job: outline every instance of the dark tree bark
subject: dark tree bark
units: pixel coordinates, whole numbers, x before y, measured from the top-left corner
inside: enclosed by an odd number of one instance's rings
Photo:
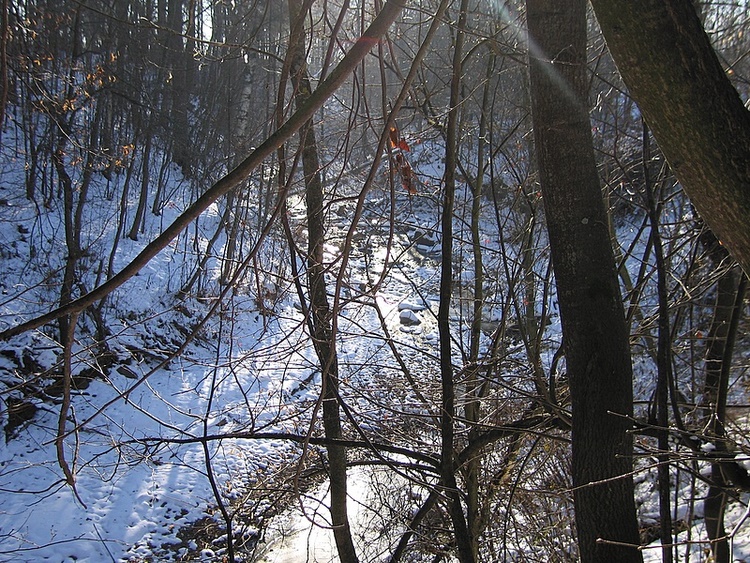
[[[651,160],[650,132],[644,122],[643,126],[642,153],[644,184],[646,206],[651,227],[651,239],[657,274],[658,318],[657,325],[657,351],[656,355],[657,379],[653,403],[655,415],[657,446],[659,451],[657,458],[659,465],[657,469],[658,479],[660,534],[662,546],[662,563],[673,563],[672,518],[672,510],[670,492],[670,459],[669,420],[670,388],[672,388],[672,350],[668,287],[667,282],[668,274],[660,230],[659,209],[654,192],[656,188],[651,180],[649,168]]]
[[[167,0],[168,4],[167,8],[165,58],[165,66],[168,72],[167,80],[171,105],[170,118],[169,122],[172,136],[172,151],[174,160],[186,174],[190,169],[191,163],[188,112],[189,104],[191,67],[193,63],[192,53],[188,48],[190,40],[183,36],[184,31],[184,0]]]
[[[462,0],[453,54],[453,66],[451,79],[450,102],[446,128],[445,184],[441,222],[441,251],[443,257],[441,271],[439,311],[437,317],[440,342],[441,404],[440,426],[441,430],[441,479],[448,510],[454,529],[458,558],[461,563],[472,563],[477,560],[473,547],[477,542],[471,537],[469,526],[465,517],[457,482],[455,457],[456,387],[452,357],[450,315],[453,280],[452,258],[453,250],[453,221],[455,201],[456,175],[458,164],[458,116],[460,109],[460,92],[462,77],[462,62],[468,4],[467,0]]]
[[[323,208],[324,197],[316,137],[312,118],[300,130],[307,213],[308,239],[307,274],[309,297],[309,310],[312,338],[321,368],[323,423],[326,438],[334,440],[342,438],[342,430],[339,400],[339,378],[337,349],[331,325],[332,312],[328,301],[323,260],[323,249],[325,241],[325,232]],[[358,561],[352,537],[347,508],[347,453],[345,447],[338,445],[328,445],[326,449],[328,456],[331,504],[330,508],[333,531],[339,557],[343,563],[354,563]],[[289,42],[290,56],[290,76],[294,88],[296,105],[300,109],[309,100],[312,90],[306,62],[304,21],[306,13],[302,0],[288,0],[291,33]]]
[[[572,405],[572,465],[577,532],[581,562],[640,562],[641,553],[633,547],[639,544],[632,476],[632,442],[626,417],[632,415],[632,373],[627,332],[605,211],[595,163],[586,96],[586,0],[527,0],[527,16],[530,39],[530,75],[535,143],[561,317]]]
[[[139,233],[142,231],[144,225],[148,194],[150,182],[150,162],[152,146],[152,136],[147,133],[146,139],[142,155],[142,165],[141,186],[139,198],[134,219],[130,230],[128,236],[132,240],[137,241]]]
[[[647,121],[664,155],[701,216],[746,272],[750,272],[750,230],[746,229],[750,216],[750,115],[724,72],[692,2],[688,0],[590,0],[620,74]]]
[[[2,139],[2,131],[5,123],[6,111],[8,103],[9,94],[8,90],[10,85],[8,67],[8,56],[7,52],[10,34],[8,0],[3,0],[0,3],[0,139]]]
[[[737,334],[737,324],[743,308],[746,279],[741,271],[727,255],[726,250],[721,246],[709,230],[702,238],[708,247],[707,253],[715,266],[727,268],[716,283],[716,299],[707,341],[704,392],[702,405],[708,423],[708,433],[715,438],[717,450],[726,451],[725,435],[726,407],[729,379],[729,372],[734,345]],[[712,463],[710,483],[703,504],[707,535],[710,541],[713,558],[716,563],[730,563],[730,550],[724,522],[726,505],[728,498],[727,489],[731,484],[727,481],[720,463]]]

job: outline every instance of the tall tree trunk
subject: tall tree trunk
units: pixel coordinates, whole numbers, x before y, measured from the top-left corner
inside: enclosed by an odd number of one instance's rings
[[[479,375],[479,361],[484,302],[484,293],[483,258],[481,236],[481,212],[486,159],[487,138],[490,114],[490,96],[492,85],[491,74],[495,72],[495,55],[490,53],[487,63],[478,132],[477,165],[477,176],[472,186],[471,230],[474,282],[469,361],[471,367],[467,370],[466,383],[466,404],[464,410],[466,421],[470,426],[468,438],[469,444],[479,438],[481,431],[479,427],[481,398],[483,389]],[[486,523],[482,516],[480,494],[481,486],[482,458],[478,455],[466,462],[465,468],[467,516],[470,543],[474,556],[478,557],[479,538]]]
[[[750,230],[746,228],[750,218],[750,191],[747,186],[750,172],[750,114],[726,75],[696,12],[692,2],[685,0],[590,0],[607,43],[623,79],[649,125],[664,155],[701,216],[746,272],[750,272]]]
[[[321,178],[317,144],[312,119],[300,130],[308,226],[308,240],[307,275],[309,294],[312,336],[322,372],[322,400],[324,431],[328,439],[340,439],[342,435],[339,401],[338,361],[336,347],[331,328],[331,311],[327,296],[323,258],[325,235],[323,211],[323,186]],[[347,452],[344,446],[331,445],[327,446],[331,501],[331,518],[334,536],[340,560],[345,563],[354,563],[358,561],[353,543],[347,509]],[[289,41],[290,57],[290,75],[295,93],[295,102],[299,108],[308,100],[312,91],[306,63],[303,0],[288,0],[291,32]]]
[[[60,288],[60,305],[63,306],[69,303],[72,299],[78,261],[80,257],[80,233],[76,232],[73,218],[75,205],[73,180],[67,172],[64,160],[65,149],[64,151],[65,142],[62,141],[52,157],[56,168],[62,189],[63,195],[65,236],[67,252],[62,282]],[[60,343],[65,347],[70,332],[68,324],[70,319],[68,316],[62,316],[58,320]],[[67,138],[61,134],[62,139]]]
[[[462,62],[468,1],[462,0],[454,48],[451,84],[450,105],[446,129],[445,186],[441,225],[442,237],[442,262],[440,288],[440,300],[437,320],[440,340],[440,363],[442,398],[441,411],[441,478],[448,509],[453,525],[459,560],[463,563],[471,563],[476,560],[467,523],[462,506],[455,473],[455,458],[454,451],[456,402],[452,355],[450,318],[451,300],[453,284],[452,256],[453,252],[453,220],[457,162],[458,116],[460,109],[460,90],[462,78]]]
[[[738,318],[741,314],[746,282],[741,271],[736,267],[712,232],[708,231],[701,239],[709,245],[708,254],[715,266],[727,268],[716,283],[716,300],[707,342],[705,365],[704,395],[702,399],[702,407],[709,423],[709,434],[716,438],[715,443],[718,449],[725,450],[726,401],[728,389],[728,376],[734,343]],[[710,541],[713,560],[717,563],[729,563],[730,555],[724,520],[727,499],[726,488],[730,485],[724,475],[720,463],[712,463],[710,484],[703,505],[707,536]]]
[[[142,165],[141,186],[138,204],[136,210],[135,216],[130,230],[128,236],[131,240],[138,241],[138,236],[142,229],[145,221],[145,216],[150,180],[150,158],[152,146],[152,136],[147,132],[142,158]]]
[[[578,542],[581,562],[641,562],[641,553],[635,548],[639,543],[632,476],[632,444],[627,417],[632,415],[632,372],[628,339],[616,270],[594,155],[586,97],[586,0],[527,0],[527,18],[529,30],[531,99],[536,149],[553,265],[556,279],[572,405],[572,466]]]
[[[171,105],[170,122],[172,137],[172,152],[175,163],[179,165],[185,174],[189,173],[191,167],[190,140],[190,131],[188,118],[191,86],[189,82],[193,60],[190,48],[190,39],[185,37],[184,14],[184,0],[168,0],[166,59],[166,67],[169,73],[167,80],[170,88],[169,92]]]
[[[657,458],[659,465],[657,469],[659,500],[660,539],[662,544],[662,563],[669,563],[673,562],[672,521],[670,492],[670,465],[669,416],[670,392],[672,380],[672,358],[669,301],[667,282],[668,273],[666,265],[660,230],[659,208],[654,193],[656,189],[652,182],[649,167],[651,163],[650,132],[644,122],[643,127],[642,150],[643,173],[646,204],[651,230],[651,238],[657,273],[658,316],[656,361],[657,367],[657,381],[654,402],[655,416],[651,419],[656,423],[657,445],[659,451]]]
[[[0,142],[2,139],[2,134],[4,127],[9,96],[9,87],[10,85],[8,67],[8,47],[10,35],[8,0],[3,0],[0,3]]]

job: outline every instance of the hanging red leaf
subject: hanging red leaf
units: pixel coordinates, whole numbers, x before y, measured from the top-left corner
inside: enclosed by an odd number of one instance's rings
[[[410,164],[402,152],[397,152],[393,158],[393,162],[401,181],[403,188],[411,195],[417,195],[417,188],[418,180]]]
[[[398,144],[398,148],[407,152],[410,152],[410,148],[408,144],[405,139],[401,137]]]
[[[404,158],[402,158],[402,163],[400,167],[400,173],[403,187],[405,188],[410,195],[417,195],[416,182],[416,177],[408,161]]]
[[[389,134],[390,142],[392,148],[395,148],[399,146],[399,134],[398,130],[395,126],[391,126],[389,130]]]

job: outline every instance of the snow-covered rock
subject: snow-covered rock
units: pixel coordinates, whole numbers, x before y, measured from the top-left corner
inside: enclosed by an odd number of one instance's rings
[[[399,315],[399,318],[402,325],[409,326],[415,326],[421,324],[421,321],[414,311],[410,309],[402,309]]]

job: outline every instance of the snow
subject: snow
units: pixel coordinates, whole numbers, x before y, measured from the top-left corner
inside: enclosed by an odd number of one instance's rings
[[[712,443],[710,442],[706,442],[701,445],[700,449],[705,453],[710,453],[716,450],[716,446]]]
[[[327,518],[327,484],[324,480],[299,493],[300,503],[274,511],[274,499],[251,497],[250,490],[273,491],[279,473],[296,471],[301,447],[282,439],[250,439],[252,433],[288,432],[306,435],[320,390],[320,376],[293,287],[263,277],[258,284],[273,303],[273,314],[265,316],[248,288],[237,288],[185,353],[158,367],[186,338],[217,297],[208,291],[201,302],[179,302],[172,296],[186,279],[194,244],[204,251],[222,213],[215,204],[190,233],[191,240],[172,243],[111,299],[115,313],[108,321],[116,333],[111,341],[118,367],[74,393],[63,450],[76,476],[75,488],[65,483],[55,452],[60,398],[31,398],[35,416],[17,427],[0,448],[0,561],[102,562],[109,561],[221,560],[227,553],[219,531],[209,547],[202,547],[182,533],[202,521],[222,524],[218,502],[238,504],[254,517],[235,521],[237,535],[258,543],[253,554],[262,562],[291,563],[334,560],[333,538]],[[408,200],[398,260],[382,245],[388,230],[380,215],[370,218],[368,261],[354,256],[348,294],[355,306],[345,306],[340,317],[340,357],[347,366],[364,366],[343,374],[367,390],[378,389],[379,348],[360,337],[380,328],[375,316],[357,307],[356,299],[382,275],[388,280],[373,297],[390,331],[405,342],[421,362],[434,353],[438,338],[433,317],[440,259],[439,234],[429,213],[414,209]],[[40,228],[47,234],[46,243],[63,255],[62,228],[53,211],[40,217],[32,204],[9,197],[1,212],[0,236],[7,274],[3,282],[2,324],[8,327],[49,308],[58,289],[37,286],[31,277],[29,231]],[[350,471],[350,507],[358,547],[370,562],[382,559],[405,524],[380,510],[384,491],[404,491],[408,485],[392,473],[357,468]],[[181,200],[168,201],[161,217],[150,217],[147,230],[138,241],[123,238],[114,257],[116,271],[129,261],[187,205]],[[26,353],[45,368],[56,365],[58,349],[51,333],[33,332],[14,339],[9,347],[19,359]],[[737,560],[750,559],[750,524],[742,504],[732,503],[727,519]],[[85,238],[95,240],[102,255],[113,235],[114,221],[98,219],[94,208]],[[645,522],[659,518],[650,479],[639,484],[641,518]],[[366,403],[360,428],[375,433],[387,423],[389,414]],[[413,396],[396,405],[384,393],[382,403],[422,415],[425,407]],[[681,543],[705,537],[702,520],[697,519],[676,538]],[[79,331],[79,370],[91,359],[86,331]],[[705,561],[704,543],[679,549],[694,561]],[[442,164],[435,160],[423,162],[420,175],[440,177]],[[290,205],[290,221],[305,221],[301,198]],[[327,260],[336,261],[342,248],[334,242],[325,246]],[[657,543],[643,551],[647,562],[662,559]],[[18,363],[0,354],[0,368],[11,374]],[[2,382],[7,397],[13,394],[8,385],[31,375],[15,375]],[[499,322],[494,316],[481,324],[489,336]],[[212,280],[219,279],[218,260],[209,260]],[[556,317],[548,329],[556,339],[561,327]],[[206,439],[221,433],[249,436],[229,439]],[[419,500],[426,487],[416,487],[408,501]],[[474,278],[465,270],[458,281],[469,286]],[[13,171],[6,173],[6,185],[21,181]],[[703,453],[712,453],[715,444],[703,443]],[[638,357],[644,374],[651,365]],[[2,422],[8,424],[6,398]],[[374,538],[369,530],[387,530]],[[678,516],[689,517],[684,504]],[[462,310],[452,317],[462,323]],[[172,182],[182,181],[173,169]],[[416,501],[403,513],[412,514]],[[52,270],[61,264],[44,264]]]
[[[402,300],[398,305],[399,311],[408,311],[417,312],[422,311],[430,307],[422,298],[418,297],[413,297]]]
[[[419,325],[421,322],[419,318],[413,310],[409,309],[402,309],[399,315],[400,322],[404,325],[408,326]]]

